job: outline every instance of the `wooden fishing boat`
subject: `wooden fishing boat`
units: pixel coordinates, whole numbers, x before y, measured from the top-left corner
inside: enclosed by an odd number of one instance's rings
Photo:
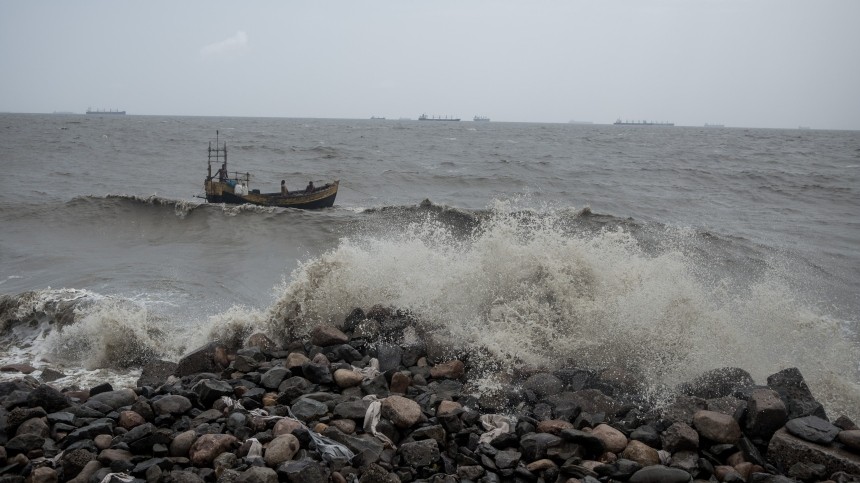
[[[227,149],[226,142],[221,146],[216,131],[216,141],[214,149],[210,141],[208,152],[208,170],[204,185],[206,200],[211,203],[247,204],[288,208],[313,209],[324,208],[333,206],[338,190],[339,180],[332,181],[321,186],[315,186],[311,182],[306,189],[283,192],[262,193],[257,189],[250,189],[250,173],[229,172],[227,166]],[[213,176],[212,167],[213,162],[220,167]]]

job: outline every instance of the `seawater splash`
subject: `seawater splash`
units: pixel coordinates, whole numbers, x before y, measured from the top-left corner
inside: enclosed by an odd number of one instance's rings
[[[621,366],[641,375],[648,390],[658,394],[707,370],[727,366],[746,368],[758,382],[786,367],[798,366],[817,397],[831,411],[856,418],[860,400],[856,344],[847,337],[838,321],[804,303],[790,287],[780,263],[750,274],[738,263],[736,273],[715,271],[714,267],[726,264],[702,254],[704,241],[692,230],[662,229],[662,239],[646,247],[624,226],[581,229],[561,212],[534,213],[513,210],[511,206],[500,202],[469,236],[458,236],[452,228],[429,215],[383,235],[367,235],[343,239],[338,247],[299,266],[269,314],[272,334],[303,333],[319,321],[340,324],[352,308],[381,304],[411,311],[435,339],[460,353],[487,354],[486,366],[502,372],[512,372],[522,367],[556,368],[567,364],[596,368]]]

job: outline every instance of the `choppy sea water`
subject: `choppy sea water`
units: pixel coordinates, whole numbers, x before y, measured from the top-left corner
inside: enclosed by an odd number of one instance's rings
[[[504,373],[519,366],[620,365],[637,369],[656,392],[715,367],[739,366],[759,380],[785,367],[799,366],[818,398],[832,411],[860,416],[859,331],[860,316],[860,132],[502,123],[120,116],[16,115],[0,114],[0,167],[5,175],[0,197],[0,364],[24,363],[63,371],[62,385],[133,381],[142,362],[154,357],[173,359],[212,338],[231,339],[256,329],[283,336],[287,311],[294,331],[324,320],[339,323],[352,308],[382,304],[409,310],[454,349],[493,360],[485,366]],[[207,204],[199,198],[206,169],[206,147],[217,131],[228,144],[230,168],[252,173],[252,188],[276,192],[283,178],[292,189],[309,181],[342,180],[335,208],[313,211]]]

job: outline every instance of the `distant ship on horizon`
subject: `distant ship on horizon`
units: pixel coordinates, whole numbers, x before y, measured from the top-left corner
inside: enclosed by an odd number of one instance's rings
[[[386,120],[386,118],[385,117],[371,116],[370,119],[373,120]]]
[[[94,110],[90,108],[87,108],[86,113],[88,115],[125,115],[127,111],[121,110],[123,111],[110,109],[109,110],[97,109]]]
[[[721,128],[726,127],[722,124],[712,124],[706,123],[705,122],[704,127],[708,127]]]
[[[456,118],[445,116],[446,117],[428,116],[425,114],[421,114],[418,119],[421,121],[460,121],[460,118]]]
[[[490,120],[490,118],[485,116],[476,116],[478,115],[474,116],[473,121],[480,122],[489,122]]]
[[[614,122],[614,125],[637,126],[674,126],[674,123],[668,122],[662,122],[646,121],[644,120],[640,121],[632,120],[634,121],[626,120],[622,121],[620,118]]]

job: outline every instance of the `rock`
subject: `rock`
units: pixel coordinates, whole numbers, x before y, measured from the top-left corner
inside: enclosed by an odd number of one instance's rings
[[[283,481],[287,481],[293,483],[329,483],[330,472],[329,468],[317,461],[307,458],[303,459],[294,461],[287,461],[279,466],[277,470],[278,477]]]
[[[440,456],[439,448],[435,440],[430,439],[402,444],[398,450],[404,463],[409,465],[415,468],[427,466],[439,460]]]
[[[323,324],[312,329],[310,336],[311,344],[322,347],[348,343],[349,339],[342,331],[335,327],[327,324]]]
[[[291,406],[291,410],[295,416],[299,419],[307,422],[328,414],[328,406],[324,403],[305,397],[301,397]]]
[[[627,447],[622,451],[620,456],[625,459],[633,461],[644,467],[656,465],[660,463],[660,459],[657,450],[638,440],[632,440],[628,442]]]
[[[30,434],[40,436],[47,439],[50,435],[50,429],[47,423],[41,418],[31,418],[19,425],[15,434],[18,436],[26,434]]]
[[[245,342],[244,347],[249,348],[258,348],[264,351],[271,351],[277,349],[277,344],[264,334],[259,332],[251,335]]]
[[[369,464],[378,461],[384,449],[383,443],[378,439],[368,434],[354,435],[347,435],[334,428],[329,427],[321,434],[345,446],[356,455],[361,458],[363,464]]]
[[[143,416],[138,413],[134,411],[121,411],[117,423],[117,425],[125,429],[129,430],[146,422]]]
[[[595,467],[594,471],[600,475],[605,477],[609,477],[611,481],[627,481],[631,476],[642,468],[641,463],[626,459],[619,459],[617,461]]]
[[[752,391],[749,398],[748,403],[746,426],[748,432],[753,436],[757,436],[767,439],[778,429],[784,425],[787,419],[788,414],[785,405],[776,392],[770,389],[764,388],[759,388]]]
[[[56,483],[58,480],[58,475],[56,471],[52,468],[45,466],[40,466],[32,471],[26,483]]]
[[[672,423],[679,422],[684,423],[688,425],[692,424],[693,415],[700,410],[707,410],[707,403],[704,399],[692,396],[687,396],[681,395],[676,397],[673,401],[662,410],[662,418]]]
[[[286,461],[291,460],[300,449],[300,444],[298,439],[292,434],[284,434],[274,438],[266,447],[264,455],[264,459],[267,465],[271,467],[276,467]]]
[[[64,452],[62,456],[61,463],[63,470],[64,479],[70,479],[78,475],[85,466],[90,462],[96,459],[96,455],[91,452],[84,449],[78,449],[67,452]]]
[[[538,422],[536,429],[537,432],[544,433],[548,433],[556,435],[560,435],[563,430],[568,429],[574,429],[573,425],[567,421],[554,419],[556,420],[545,420]]]
[[[829,420],[821,404],[815,400],[798,368],[788,368],[772,375],[767,378],[767,385],[776,391],[785,403],[788,413],[788,418],[793,419],[804,416],[813,415],[825,420]]]
[[[363,375],[356,371],[349,369],[338,369],[333,373],[334,382],[342,389],[359,386],[363,380]]]
[[[252,466],[241,473],[235,483],[278,483],[278,475],[274,469],[265,467],[256,466]]]
[[[692,478],[690,474],[682,470],[674,468],[670,468],[659,465],[653,465],[641,469],[632,475],[629,480],[632,483],[685,483],[690,482]]]
[[[457,359],[441,363],[431,367],[430,372],[431,377],[438,379],[440,378],[459,379],[463,377],[465,373],[465,368],[463,362]]]
[[[366,400],[354,400],[337,404],[334,409],[334,415],[341,418],[363,421],[371,402]]]
[[[801,418],[791,419],[786,423],[785,428],[793,435],[808,441],[821,444],[830,444],[836,437],[839,433],[839,428],[828,422],[816,416],[806,416]]]
[[[42,384],[30,392],[26,397],[28,407],[41,407],[47,412],[55,412],[63,410],[71,405],[70,399],[65,395],[48,385]]]
[[[135,402],[137,398],[137,394],[131,389],[119,389],[121,390],[108,391],[93,395],[89,398],[87,402],[97,401],[105,404],[114,410],[124,406],[129,406]]]
[[[288,418],[284,418],[277,421],[274,426],[272,430],[272,435],[276,437],[281,435],[288,434],[292,434],[296,430],[303,427],[301,423]]]
[[[188,411],[192,408],[192,404],[190,400],[184,396],[171,394],[152,401],[152,406],[153,410],[156,415],[167,415],[178,416]]]
[[[804,440],[792,435],[785,428],[777,430],[770,441],[767,452],[768,458],[776,464],[781,464],[784,468],[789,468],[799,462],[825,465],[827,475],[840,471],[849,473],[860,474],[860,456],[838,448],[825,446]]]
[[[30,374],[36,370],[36,368],[30,365],[26,364],[8,364],[0,367],[0,372],[16,372],[26,374]]]
[[[630,439],[640,441],[653,448],[660,448],[662,444],[659,432],[651,425],[642,425],[630,433]]]
[[[228,396],[232,397],[234,394],[233,386],[224,381],[206,378],[199,381],[192,387],[192,391],[196,394],[200,403],[206,408],[212,407],[213,403],[224,396]]]
[[[733,394],[735,389],[753,386],[755,383],[750,374],[743,369],[731,367],[725,367],[708,371],[702,374],[691,381],[679,386],[679,391],[687,395],[705,399],[711,399],[724,397]]]
[[[176,435],[171,442],[169,448],[169,455],[176,457],[188,457],[190,449],[197,438],[197,433],[193,430],[187,430]]]
[[[739,440],[742,434],[740,427],[736,420],[731,416],[711,411],[703,410],[695,413],[693,417],[693,425],[700,435],[714,442],[733,444]]]
[[[225,367],[215,361],[221,351],[225,351],[227,347],[217,342],[211,342],[193,351],[181,358],[177,365],[175,374],[180,377],[201,373],[215,373],[219,372]]]
[[[788,476],[804,481],[820,481],[826,479],[828,474],[824,465],[818,464],[809,464],[800,462],[794,464],[788,471]]]
[[[302,365],[311,361],[305,354],[297,352],[293,352],[288,355],[286,360],[284,366],[285,367],[295,374],[300,374]]]
[[[856,453],[860,453],[860,430],[845,430],[840,432],[837,436],[837,440],[848,448]]]
[[[238,442],[236,437],[228,434],[203,434],[194,441],[189,450],[189,458],[192,464],[199,467],[210,467],[217,456]]]
[[[21,453],[26,454],[31,451],[41,448],[44,443],[45,445],[46,438],[36,434],[22,434],[7,441],[5,445],[6,451],[10,454],[14,454]]]
[[[412,382],[412,379],[408,372],[397,372],[392,375],[390,387],[390,392],[395,393],[401,394],[405,394]]]
[[[260,385],[268,389],[277,389],[288,375],[290,375],[290,370],[284,367],[276,366],[263,373],[260,380]]]
[[[380,466],[374,463],[365,468],[361,477],[358,481],[361,483],[400,483],[401,479],[395,475],[390,473]]]
[[[614,453],[619,453],[624,450],[627,446],[628,441],[625,435],[620,431],[606,424],[600,424],[591,431],[592,435],[600,439],[607,451]]]
[[[381,412],[382,416],[388,419],[396,426],[402,429],[409,428],[419,421],[422,415],[420,406],[414,401],[401,396],[393,395],[384,399],[382,402]]]
[[[562,443],[562,436],[565,440],[572,441],[571,437],[576,437],[576,434],[569,434],[574,430],[563,430],[561,437],[546,433],[531,433],[524,436],[520,439],[520,450],[525,462],[530,462],[547,457],[547,450],[552,447],[556,447]]]
[[[676,422],[664,431],[662,435],[662,442],[663,448],[670,452],[674,452],[684,450],[698,450],[699,440],[698,433],[685,423],[680,422]]]
[[[312,383],[317,384],[329,384],[333,382],[333,378],[328,364],[308,362],[301,366],[303,376]]]

